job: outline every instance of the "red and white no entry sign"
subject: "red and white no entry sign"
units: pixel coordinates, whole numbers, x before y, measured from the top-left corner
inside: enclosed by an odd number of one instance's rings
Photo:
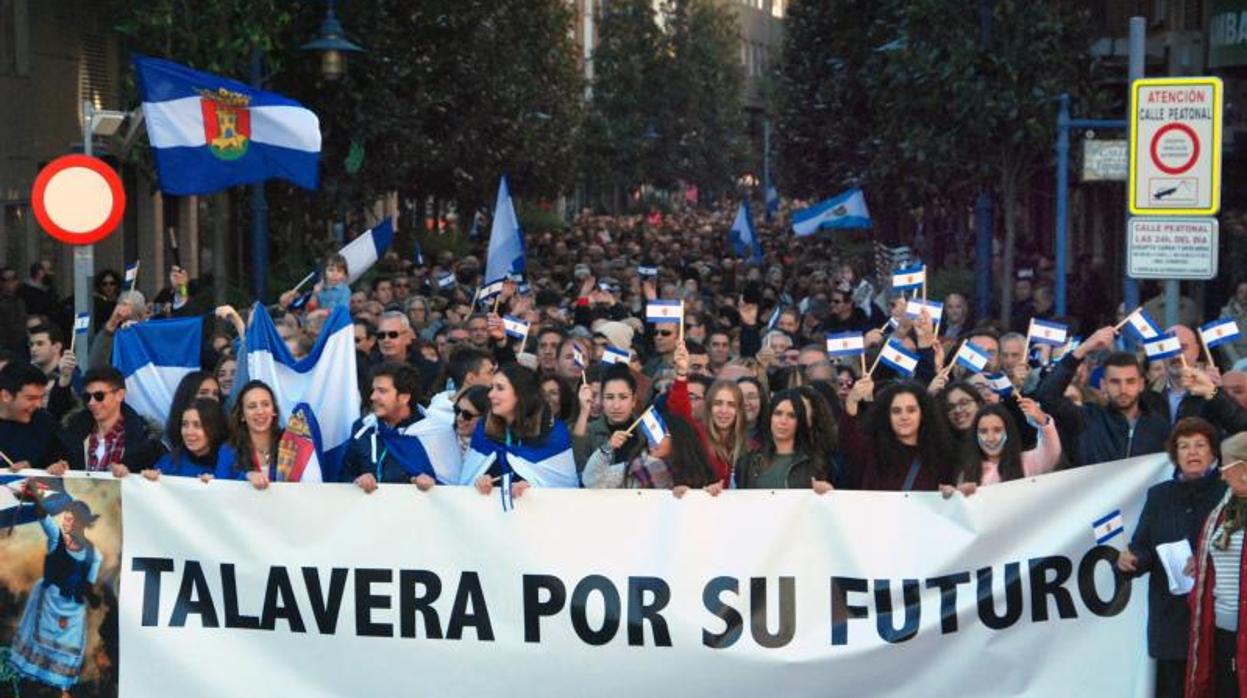
[[[99,158],[75,154],[57,158],[40,171],[33,186],[31,199],[36,219],[44,230],[59,241],[73,245],[90,245],[102,240],[115,230],[124,214],[125,206],[124,188],[118,174]]]
[[[1199,138],[1194,129],[1184,123],[1171,122],[1158,129],[1152,139],[1150,147],[1150,155],[1156,167],[1167,175],[1180,175],[1190,170],[1198,160],[1201,148]]]

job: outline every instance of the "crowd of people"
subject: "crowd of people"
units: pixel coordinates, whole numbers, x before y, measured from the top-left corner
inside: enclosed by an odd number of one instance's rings
[[[1053,318],[1051,267],[1039,258],[1017,274],[1010,325],[972,315],[966,292],[944,294],[942,318],[906,313],[906,294],[889,287],[892,270],[844,253],[833,236],[797,240],[777,229],[762,228],[763,260],[740,260],[728,249],[728,215],[689,212],[633,217],[582,216],[568,230],[535,233],[526,240],[527,269],[496,296],[481,298],[484,257],[445,253],[419,262],[390,253],[354,285],[343,257],[327,257],[319,283],[306,296],[290,290],[270,310],[290,353],[297,358],[310,353],[331,310],[345,305],[354,323],[359,389],[365,405],[340,467],[324,476],[372,492],[381,484],[466,485],[513,502],[529,487],[642,488],[719,493],[731,489],[938,491],[950,500],[1002,482],[1148,454],[1168,453],[1175,477],[1153,488],[1118,568],[1125,574],[1150,574],[1149,652],[1158,660],[1158,694],[1180,695],[1187,681],[1203,696],[1239,681],[1234,657],[1247,661],[1247,643],[1236,640],[1242,612],[1237,599],[1247,495],[1247,377],[1242,340],[1205,351],[1196,334],[1199,314],[1174,328],[1181,354],[1151,363],[1125,334],[1101,303],[1085,303],[1077,317]],[[274,389],[248,377],[240,341],[248,330],[247,309],[211,308],[210,290],[176,266],[152,302],[109,270],[96,277],[90,363],[82,371],[73,357],[66,306],[49,293],[48,269],[39,263],[24,282],[13,268],[0,269],[0,450],[12,468],[109,471],[116,475],[247,480],[258,489],[292,477],[279,449],[284,426]],[[175,394],[166,424],[152,424],[126,403],[126,381],[111,363],[112,338],[120,327],[153,317],[206,317],[201,369],[187,376]],[[1154,547],[1179,539],[1191,544],[1198,605],[1171,593]],[[455,472],[422,461],[394,437],[415,430],[451,432],[464,458]],[[1062,320],[1086,339],[1059,346],[1033,344],[1025,332],[1031,318]],[[826,335],[861,332],[864,356],[829,357]],[[892,342],[918,358],[909,371],[875,359]],[[680,302],[676,321],[649,322],[646,307],[663,300]],[[988,356],[982,371],[953,360],[965,342]],[[1247,312],[1247,283],[1242,283],[1224,311],[1236,319]]]

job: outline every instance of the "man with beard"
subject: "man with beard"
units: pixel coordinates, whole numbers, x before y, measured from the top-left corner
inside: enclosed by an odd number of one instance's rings
[[[423,420],[417,407],[421,396],[420,377],[415,369],[402,363],[385,362],[372,369],[371,413],[353,424],[351,431],[352,436],[340,476],[341,482],[352,482],[366,493],[374,492],[379,484],[414,484],[422,490],[427,490],[436,484],[436,473],[421,435],[428,436],[439,431],[444,438],[454,439],[453,427],[438,420]]]
[[[1090,401],[1078,407],[1065,396],[1065,391],[1085,358],[1092,352],[1112,347],[1116,337],[1115,328],[1108,326],[1098,330],[1073,352],[1068,353],[1039,385],[1037,395],[1044,410],[1054,417],[1062,434],[1068,434],[1077,440],[1069,442],[1071,459],[1082,466],[1164,451],[1170,426],[1168,416],[1151,402],[1140,399],[1146,387],[1143,370],[1134,354],[1123,352],[1111,353],[1104,362],[1102,386],[1109,400],[1102,406]]]

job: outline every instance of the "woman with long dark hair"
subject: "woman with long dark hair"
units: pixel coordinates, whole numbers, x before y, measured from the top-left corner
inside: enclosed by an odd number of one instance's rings
[[[785,390],[774,395],[766,413],[759,421],[769,426],[763,432],[763,443],[759,449],[746,455],[736,468],[737,486],[743,489],[796,489],[810,487],[821,493],[830,490],[831,486],[827,481],[827,465],[813,441],[807,402],[798,390]]]
[[[240,390],[238,399],[231,413],[230,426],[232,434],[230,444],[236,455],[234,466],[229,474],[232,479],[246,479],[257,489],[265,489],[270,482],[277,479],[277,464],[281,431],[279,420],[279,408],[273,390],[261,380],[251,380]]]
[[[944,409],[947,416],[951,434],[956,445],[960,448],[968,448],[975,438],[972,427],[975,416],[984,403],[984,399],[972,385],[964,381],[954,381],[949,383],[938,393],[937,401]]]
[[[583,476],[587,488],[671,489],[678,498],[691,488],[704,488],[719,480],[708,459],[697,429],[691,421],[677,414],[667,413],[662,418],[667,430],[666,436],[658,443],[649,445],[631,460],[614,462],[612,455],[599,450],[593,453],[586,464]]]
[[[534,372],[516,364],[504,364],[495,373],[489,393],[490,411],[481,421],[472,437],[462,470],[460,484],[473,484],[482,494],[489,495],[496,484],[510,484],[512,497],[519,497],[528,486],[551,487],[579,487],[579,480],[572,451],[570,434],[562,421],[552,419]]]
[[[459,392],[454,402],[454,425],[462,453],[467,454],[472,435],[483,416],[487,413],[489,406],[488,396],[490,387],[482,385],[474,385]]]
[[[886,491],[938,491],[939,485],[953,482],[955,457],[951,447],[951,440],[942,412],[922,385],[908,381],[892,383],[873,396],[874,383],[869,375],[859,380],[851,392],[845,411],[851,419],[846,419],[843,451],[849,459],[849,484],[859,489]],[[865,402],[873,402],[863,424],[859,411]]]
[[[186,374],[179,383],[174,393],[169,412],[164,428],[164,434],[163,441],[167,447],[172,448],[182,425],[182,412],[195,400],[201,398],[215,399],[219,402],[222,398],[221,388],[213,373],[197,370]]]
[[[594,390],[593,384],[585,383],[579,390],[580,408],[572,433],[573,450],[578,470],[583,470],[591,457],[600,451],[605,456],[612,458],[611,463],[627,463],[639,456],[645,448],[645,439],[637,430],[627,431],[637,416],[638,406],[638,385],[628,366],[623,364],[615,364],[608,367],[602,377],[600,390]],[[601,401],[601,416],[590,420],[591,404],[595,397]]]
[[[144,477],[154,481],[161,475],[185,477],[197,477],[206,482],[217,476],[231,477],[235,464],[235,452],[228,443],[229,435],[228,419],[219,401],[208,398],[196,398],[191,404],[180,411],[180,426],[174,431],[168,431],[166,437],[170,443],[170,450],[153,468],[142,471]]]
[[[970,430],[974,440],[967,445],[957,487],[964,494],[971,495],[976,487],[1052,472],[1061,460],[1061,441],[1054,422],[1033,399],[1024,398],[1016,402],[1032,427],[1036,427],[1039,434],[1034,448],[1023,451],[1023,442],[1020,430],[1010,408],[1000,404],[981,407],[972,421]],[[940,490],[948,497],[953,487],[943,483]]]

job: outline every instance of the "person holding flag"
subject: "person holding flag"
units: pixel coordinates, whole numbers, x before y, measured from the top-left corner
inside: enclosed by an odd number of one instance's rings
[[[940,485],[955,482],[954,460],[950,458],[952,440],[943,415],[928,392],[920,384],[910,381],[892,383],[874,396],[874,380],[867,374],[855,384],[846,403],[846,418],[841,436],[848,462],[846,481],[852,489],[887,491],[938,491]],[[861,407],[868,402],[874,402],[873,408],[863,416]]]
[[[534,372],[516,364],[504,364],[495,374],[489,395],[490,411],[482,420],[472,438],[458,484],[475,486],[483,495],[488,495],[498,486],[504,510],[510,510],[514,498],[518,498],[529,486],[575,488],[580,485],[570,435],[563,421],[552,419]]]
[[[371,414],[355,422],[351,430],[352,436],[339,478],[340,482],[351,482],[370,495],[381,484],[413,484],[423,491],[431,489],[440,479],[443,484],[456,483],[458,476],[457,469],[451,469],[444,478],[439,478],[430,456],[452,457],[459,455],[457,438],[451,426],[443,421],[423,418],[418,408],[420,393],[420,375],[412,366],[395,363],[383,363],[373,368],[371,375]],[[434,444],[434,440],[450,447],[449,451]]]
[[[1040,409],[1038,403],[1028,397],[1017,400],[1017,406],[1024,415],[1028,428],[1039,431],[1034,448],[1024,450],[1024,439],[1011,409],[1004,404],[988,405],[978,411],[971,426],[977,448],[971,449],[960,469],[955,487],[949,483],[941,484],[940,491],[947,498],[956,490],[967,496],[972,495],[978,487],[1052,472],[1060,464],[1062,452],[1059,434],[1052,419]]]
[[[638,386],[635,378],[627,364],[613,364],[608,366],[600,382],[601,389],[595,391],[593,384],[584,383],[579,386],[578,397],[580,406],[572,432],[572,442],[577,468],[582,472],[593,453],[600,451],[613,458],[610,463],[629,463],[640,454],[644,447],[644,441],[640,434],[627,429],[637,418],[638,396]],[[600,396],[601,416],[590,419],[595,396]]]
[[[1087,465],[1163,451],[1170,427],[1167,413],[1154,399],[1145,397],[1144,373],[1136,355],[1126,352],[1111,353],[1103,363],[1104,371],[1101,385],[1107,395],[1107,404],[1101,405],[1091,401],[1076,405],[1064,394],[1084,360],[1090,353],[1113,348],[1118,330],[1110,325],[1096,331],[1075,349],[1064,356],[1038,386],[1036,395],[1044,411],[1053,416],[1062,434],[1070,436],[1065,442],[1071,462],[1076,465]]]

